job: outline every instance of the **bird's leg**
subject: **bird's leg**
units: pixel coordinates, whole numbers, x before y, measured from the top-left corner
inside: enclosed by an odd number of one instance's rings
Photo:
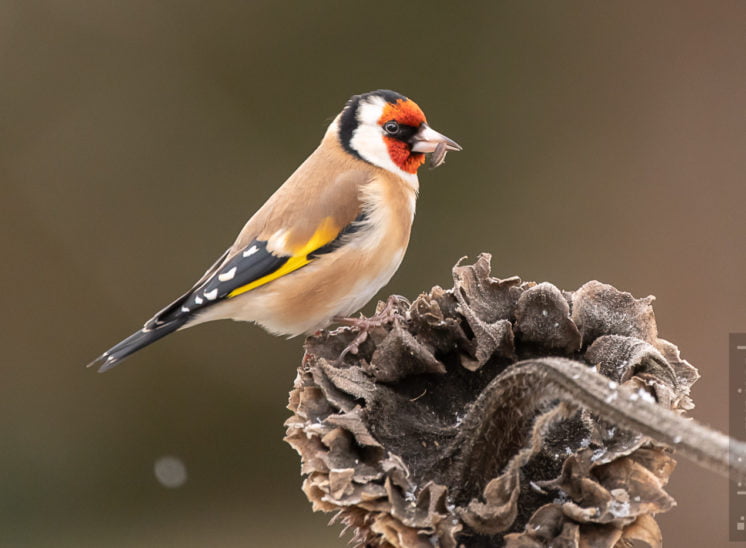
[[[350,343],[340,354],[338,361],[342,362],[348,353],[357,354],[359,350],[359,346],[368,338],[370,330],[376,327],[380,327],[402,318],[397,305],[399,302],[400,297],[392,294],[387,300],[383,308],[378,312],[369,318],[361,317],[356,318],[337,316],[333,317],[334,322],[349,326],[358,330],[358,333]]]
[[[348,353],[352,353],[353,355],[357,355],[359,350],[359,346],[367,339],[368,335],[368,330],[361,330],[355,337],[342,351],[337,359],[337,364],[341,364]]]
[[[363,317],[352,317],[334,316],[332,321],[345,325],[357,328],[359,330],[367,330],[385,325],[392,322],[394,319],[401,318],[397,305],[399,301],[400,297],[392,294],[387,300],[382,309],[369,318]]]

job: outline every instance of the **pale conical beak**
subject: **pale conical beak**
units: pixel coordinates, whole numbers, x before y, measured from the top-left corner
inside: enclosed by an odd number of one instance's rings
[[[413,136],[411,149],[413,152],[426,153],[431,153],[435,151],[439,145],[445,145],[445,151],[459,151],[463,148],[454,141],[442,134],[434,130],[426,124],[423,123],[417,133]]]

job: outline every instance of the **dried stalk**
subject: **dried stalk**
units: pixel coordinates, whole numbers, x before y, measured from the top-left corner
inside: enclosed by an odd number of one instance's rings
[[[463,423],[457,446],[461,446],[467,440],[505,436],[505,432],[498,434],[491,430],[498,426],[484,418],[495,414],[493,410],[504,403],[507,391],[513,392],[507,399],[524,403],[523,410],[538,409],[546,400],[559,399],[571,405],[580,405],[623,428],[637,432],[658,443],[671,446],[679,454],[699,465],[734,481],[746,481],[746,444],[654,403],[649,402],[637,391],[621,386],[580,363],[562,358],[543,358],[515,363],[506,371],[495,379],[484,391]],[[480,467],[466,458],[463,462],[462,476],[468,475],[468,471]]]

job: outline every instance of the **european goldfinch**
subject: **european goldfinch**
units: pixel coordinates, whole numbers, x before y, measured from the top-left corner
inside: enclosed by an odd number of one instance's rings
[[[352,97],[328,128],[319,146],[248,221],[235,241],[189,291],[152,317],[142,328],[110,349],[88,365],[102,364],[98,371],[108,370],[133,353],[175,331],[213,320],[226,319],[256,322],[272,333],[291,336],[313,332],[360,309],[389,281],[401,263],[409,241],[419,186],[416,170],[425,162],[425,153],[432,153],[436,165],[441,163],[446,151],[461,151],[460,145],[429,127],[421,109],[411,99],[390,90],[379,90]]]

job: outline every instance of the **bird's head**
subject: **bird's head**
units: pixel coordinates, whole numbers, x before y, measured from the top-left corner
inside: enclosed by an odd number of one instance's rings
[[[415,102],[400,94],[389,90],[379,90],[351,97],[336,122],[336,130],[342,145],[348,152],[365,161],[400,175],[414,176],[419,168],[425,161],[425,153],[437,152],[438,159],[433,165],[437,166],[441,163],[446,151],[458,151],[462,148],[454,141],[432,129],[428,126],[425,115]]]

